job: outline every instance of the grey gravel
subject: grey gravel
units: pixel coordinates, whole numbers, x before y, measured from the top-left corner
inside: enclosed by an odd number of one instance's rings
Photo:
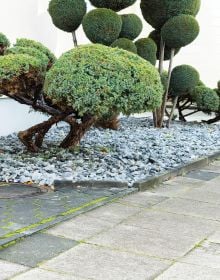
[[[213,153],[220,150],[220,124],[210,125],[198,123],[186,123],[175,122],[170,129],[157,129],[153,128],[151,119],[147,118],[123,117],[121,120],[121,125],[119,131],[106,130],[94,128],[89,131],[83,139],[80,146],[73,149],[65,150],[58,147],[58,143],[63,139],[68,130],[68,126],[61,124],[51,129],[46,137],[44,145],[40,152],[37,154],[28,153],[24,147],[19,141],[16,134],[12,134],[5,137],[0,137],[0,181],[23,182],[33,181],[42,185],[46,184],[52,185],[54,181],[62,179],[75,181],[82,180],[108,180],[127,181],[130,185],[135,181],[142,179],[147,176],[153,176],[170,169],[176,168],[182,164]]]

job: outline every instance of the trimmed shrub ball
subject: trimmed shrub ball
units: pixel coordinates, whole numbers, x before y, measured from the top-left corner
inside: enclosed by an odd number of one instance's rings
[[[161,34],[163,39],[168,47],[173,48],[180,48],[187,45],[191,43],[195,40],[199,33],[200,28],[198,23],[194,17],[187,15],[181,15],[172,18],[165,23],[161,30]]]
[[[16,40],[16,44],[13,46],[18,47],[29,47],[34,48],[38,50],[47,56],[49,60],[49,64],[51,65],[56,61],[56,57],[54,55],[49,49],[39,42],[33,40],[22,38]]]
[[[91,11],[86,15],[85,16],[83,20],[83,28],[86,35],[90,41],[94,43],[98,43],[106,45],[110,45],[118,38],[121,31],[122,25],[122,21],[120,16],[115,12],[109,9],[104,8],[100,8]]]
[[[137,48],[135,44],[130,40],[126,38],[120,38],[118,39],[114,42],[113,43],[111,46],[112,48],[116,47],[132,52],[136,54],[137,54]]]
[[[135,0],[90,0],[91,4],[96,7],[99,8],[106,8],[111,9],[116,12],[128,7],[132,5],[137,1]]]
[[[170,88],[172,92],[176,95],[185,94],[191,92],[198,84],[200,80],[200,76],[197,70],[191,66],[187,65],[181,65],[174,68],[171,75]]]
[[[157,46],[157,52],[156,57],[157,55],[157,60],[161,59],[160,58],[160,52],[161,36],[160,31],[156,30],[153,30],[149,35],[150,38],[153,39]],[[171,56],[171,48],[170,48],[167,46],[165,46],[164,55],[164,61],[170,60]],[[180,49],[181,48],[177,48],[176,50],[175,48],[175,55],[179,53]]]
[[[123,14],[125,15],[121,15],[122,23],[122,27],[121,32],[119,36],[122,38],[127,38],[131,40],[133,40],[139,36],[143,28],[143,25],[141,20],[137,15],[133,14]]]
[[[83,0],[51,0],[49,4],[49,6],[48,11],[52,19],[54,25],[58,28],[64,31],[68,32],[72,32],[76,30],[81,24],[84,16],[86,13],[87,8],[86,6],[86,2]]]
[[[205,86],[197,86],[191,94],[192,96],[193,101],[196,102],[197,105],[199,110],[206,112],[217,112],[219,108],[219,104],[220,100],[218,94],[213,90],[212,89]]]
[[[153,65],[157,64],[156,63],[156,59],[157,47],[154,41],[150,38],[141,38],[135,42],[135,44],[137,48],[137,52],[139,56],[140,56],[151,63]]]
[[[34,57],[39,60],[42,66],[42,70],[46,71],[45,70],[47,69],[49,61],[49,58],[43,53],[37,49],[36,48],[26,47],[20,47],[16,46],[18,47],[13,47],[7,50],[6,52],[7,56],[9,54],[15,54],[13,55],[20,54],[25,54]]]
[[[24,54],[10,54],[8,55],[0,56],[0,90],[5,89],[2,91],[9,92],[14,94],[18,94],[21,96],[28,91],[28,95],[33,96],[33,88],[41,84],[43,80],[42,71],[42,65],[40,60],[32,56]]]
[[[62,55],[47,73],[44,87],[45,95],[52,99],[54,104],[67,104],[72,107],[77,111],[79,116],[84,116],[88,114],[91,116],[101,117],[110,112],[128,114],[141,112],[149,110],[151,111],[160,106],[163,92],[159,74],[156,68],[135,54],[116,48],[110,48],[103,45],[95,44],[90,45],[86,45],[73,49]]]
[[[4,55],[6,49],[10,46],[10,42],[6,36],[2,33],[0,33],[0,55]]]
[[[195,16],[199,11],[201,4],[201,0],[146,0],[141,0],[141,8],[143,16],[148,23],[156,29],[160,30],[163,25],[164,25],[166,21],[175,16],[177,16],[183,14]]]

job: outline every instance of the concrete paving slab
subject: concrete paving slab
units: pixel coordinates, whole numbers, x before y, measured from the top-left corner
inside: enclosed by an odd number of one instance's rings
[[[201,241],[201,236],[183,236],[178,234],[159,231],[152,229],[146,229],[128,225],[121,224],[116,227],[100,234],[95,237],[90,239],[89,243],[93,244],[97,244],[101,246],[105,246],[116,250],[120,250],[132,252],[134,254],[143,254],[151,256],[173,260],[184,255],[193,248],[195,244]]]
[[[17,274],[21,273],[29,269],[30,268],[22,265],[21,265],[5,261],[1,260],[0,261],[0,280],[5,280],[10,278]]]
[[[218,163],[214,162],[216,163],[211,164],[208,166],[202,169],[202,170],[211,171],[213,172],[220,173],[220,163],[218,166]]]
[[[106,248],[86,244],[82,244],[41,265],[41,267],[47,269],[55,271],[68,273],[74,275],[74,274],[81,277],[98,280],[143,280],[152,279],[164,271],[171,263],[167,261],[160,261],[153,258],[135,255],[117,250],[116,251]]]
[[[185,175],[185,177],[196,179],[202,180],[205,181],[209,181],[216,178],[220,176],[219,173],[212,172],[203,170],[196,170],[191,172],[190,172]]]
[[[197,247],[192,251],[180,260],[181,262],[199,265],[201,266],[208,267],[220,270],[220,243],[214,243],[206,241],[206,242]]]
[[[77,242],[70,240],[46,234],[40,233],[30,237],[28,237],[12,246],[7,248],[0,251],[0,259],[19,264],[31,267],[35,267],[41,262],[52,258],[64,251],[69,249],[77,245]]]
[[[178,188],[187,187],[196,188],[202,186],[200,185],[204,183],[204,182],[198,179],[184,177],[182,176],[178,176],[168,181],[164,182],[165,185],[169,185],[176,186]]]
[[[167,199],[167,197],[157,195],[152,193],[146,192],[140,192],[138,193],[133,195],[127,196],[117,201],[118,202],[124,204],[130,205],[131,206],[142,207],[146,208],[151,207],[154,205]]]
[[[220,279],[220,270],[218,269],[214,269],[202,266],[194,265],[192,264],[176,263],[154,280],[204,280],[215,280]]]
[[[192,216],[199,217],[212,220],[220,221],[220,209],[219,205],[203,202],[185,199],[179,198],[172,198],[170,199],[165,201],[153,207],[153,209],[157,209],[161,211],[165,211],[178,214],[182,214]]]
[[[112,227],[112,223],[107,221],[101,220],[91,217],[89,217],[85,215],[80,215],[80,216],[58,225],[46,231],[46,233],[53,234],[51,235],[59,236],[79,241],[82,240],[90,238],[95,235],[99,233]]]
[[[84,278],[81,278],[69,275],[70,274],[59,273],[51,271],[43,270],[45,269],[41,269],[35,268],[37,269],[32,269],[29,271],[25,273],[20,274],[20,275],[13,278],[13,280],[47,280],[45,279],[52,280],[88,280]]]
[[[201,218],[194,217],[172,213],[163,212],[151,210],[147,210],[149,211],[144,211],[130,218],[123,222],[124,225],[134,226],[140,228],[140,232],[143,229],[147,229],[156,231],[160,232],[162,236],[173,236],[173,240],[185,238],[189,237],[191,238],[195,238],[195,244],[197,239],[201,240],[213,233],[216,229],[220,228],[220,223],[213,221],[208,221]]]
[[[208,241],[216,243],[219,243],[220,245],[220,229],[214,233],[212,233],[214,234],[208,237]]]

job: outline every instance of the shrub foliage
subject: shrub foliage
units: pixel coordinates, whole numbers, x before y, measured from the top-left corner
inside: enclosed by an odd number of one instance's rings
[[[133,14],[123,14],[125,15],[121,15],[122,21],[122,27],[120,35],[121,38],[127,38],[131,40],[133,40],[139,36],[143,28],[143,25],[141,20],[137,15]]]
[[[132,5],[137,1],[135,0],[91,0],[89,1],[93,4],[92,5],[98,8],[106,8],[111,9],[117,12]]]
[[[135,44],[130,40],[126,38],[120,38],[118,39],[114,42],[113,43],[111,46],[112,47],[116,47],[132,52],[136,54],[137,54],[137,48]]]
[[[135,42],[135,44],[137,48],[137,52],[139,56],[140,56],[151,63],[153,65],[157,64],[156,63],[157,46],[154,41],[150,38],[141,38]]]

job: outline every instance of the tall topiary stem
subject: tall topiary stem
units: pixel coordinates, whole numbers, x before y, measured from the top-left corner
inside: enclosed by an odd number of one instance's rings
[[[169,65],[168,76],[167,86],[166,91],[163,97],[162,105],[161,110],[161,117],[159,123],[159,124],[160,129],[163,125],[164,116],[166,107],[167,100],[169,91],[171,76],[173,64],[173,60],[175,53],[175,49],[171,49],[171,56]]]
[[[169,114],[169,118],[167,124],[167,128],[170,128],[170,125],[173,118],[174,114],[177,104],[178,100],[178,96],[177,95],[174,99],[173,104],[170,115]]]
[[[78,44],[76,35],[76,31],[73,31],[72,34],[73,39],[74,47],[78,47]]]

